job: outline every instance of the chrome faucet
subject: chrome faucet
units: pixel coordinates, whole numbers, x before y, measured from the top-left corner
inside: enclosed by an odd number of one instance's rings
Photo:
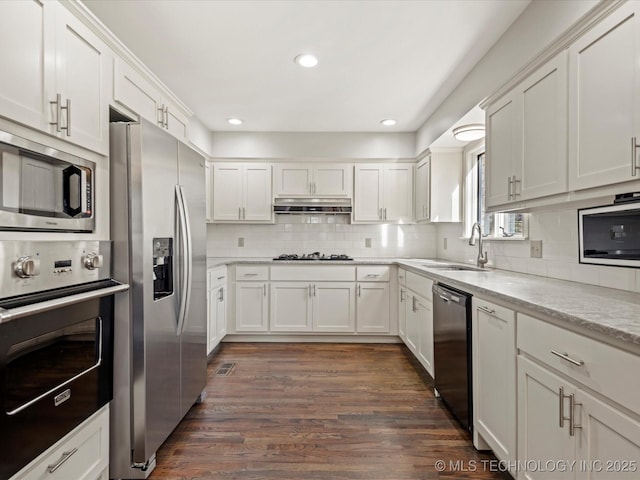
[[[477,267],[482,268],[488,261],[488,257],[486,252],[483,252],[483,240],[481,228],[480,223],[477,222],[473,224],[471,234],[469,240],[469,245],[474,247],[475,243],[475,238],[474,234],[477,229],[479,239],[478,246],[479,247],[477,261]]]

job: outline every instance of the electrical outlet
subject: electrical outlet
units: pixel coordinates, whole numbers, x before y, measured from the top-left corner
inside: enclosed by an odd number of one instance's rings
[[[245,238],[243,237],[238,237],[238,247],[244,247],[245,243]]]
[[[542,258],[542,240],[532,240],[530,243],[530,257],[533,258]]]
[[[365,238],[365,248],[371,248],[372,246],[372,239],[370,238]]]
[[[447,250],[447,237],[444,237],[443,240],[443,250]]]

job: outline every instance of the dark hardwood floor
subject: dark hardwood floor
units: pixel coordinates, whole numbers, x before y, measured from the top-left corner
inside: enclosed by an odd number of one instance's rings
[[[468,435],[434,396],[428,380],[412,362],[407,349],[400,345],[332,344],[249,344],[225,343],[208,366],[207,399],[202,405],[195,405],[158,452],[156,468],[150,479],[243,479],[339,480],[355,479],[378,480],[439,479],[509,479],[508,474],[493,472],[487,463],[496,457],[475,451]],[[220,366],[230,362],[237,362],[229,376],[215,375]],[[439,473],[435,467],[437,459],[445,462],[445,469]]]

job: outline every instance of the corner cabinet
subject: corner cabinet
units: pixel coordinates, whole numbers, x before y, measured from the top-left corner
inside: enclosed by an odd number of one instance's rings
[[[369,223],[413,223],[413,164],[360,164],[355,166],[355,197],[353,218],[354,222]]]
[[[567,52],[563,51],[527,78],[504,97],[491,105],[486,111],[486,195],[488,208],[495,206],[567,192]]]
[[[0,61],[6,66],[0,86],[0,110],[3,116],[96,152],[106,154],[108,150],[108,92],[109,88],[108,63],[112,57],[109,48],[77,18],[60,3],[32,1],[28,2],[3,2],[0,6],[0,43],[11,46],[0,51]]]
[[[212,222],[229,223],[273,223],[271,184],[271,165],[263,163],[213,163],[213,177],[210,181],[213,191],[209,194],[212,199],[213,203],[210,207],[212,212],[211,218]]]
[[[282,198],[303,197],[326,197],[339,198],[352,196],[352,174],[353,166],[349,164],[335,164],[331,163],[323,164],[279,163],[274,165],[274,196]]]
[[[640,141],[640,63],[638,59],[640,52],[640,5],[636,2],[627,2],[569,47],[569,109],[570,113],[569,154],[569,185],[571,190],[576,190],[640,179],[638,156],[639,150],[631,148],[632,137]]]
[[[221,267],[209,269],[207,274],[208,306],[207,339],[207,355],[212,352],[226,334],[226,300],[227,296],[226,275],[226,267]]]

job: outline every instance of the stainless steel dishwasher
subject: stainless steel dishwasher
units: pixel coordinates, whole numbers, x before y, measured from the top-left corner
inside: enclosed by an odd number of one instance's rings
[[[433,284],[433,314],[435,381],[435,387],[442,400],[460,422],[464,428],[471,432],[473,425],[472,419],[471,338],[471,295],[467,293],[443,284]]]

